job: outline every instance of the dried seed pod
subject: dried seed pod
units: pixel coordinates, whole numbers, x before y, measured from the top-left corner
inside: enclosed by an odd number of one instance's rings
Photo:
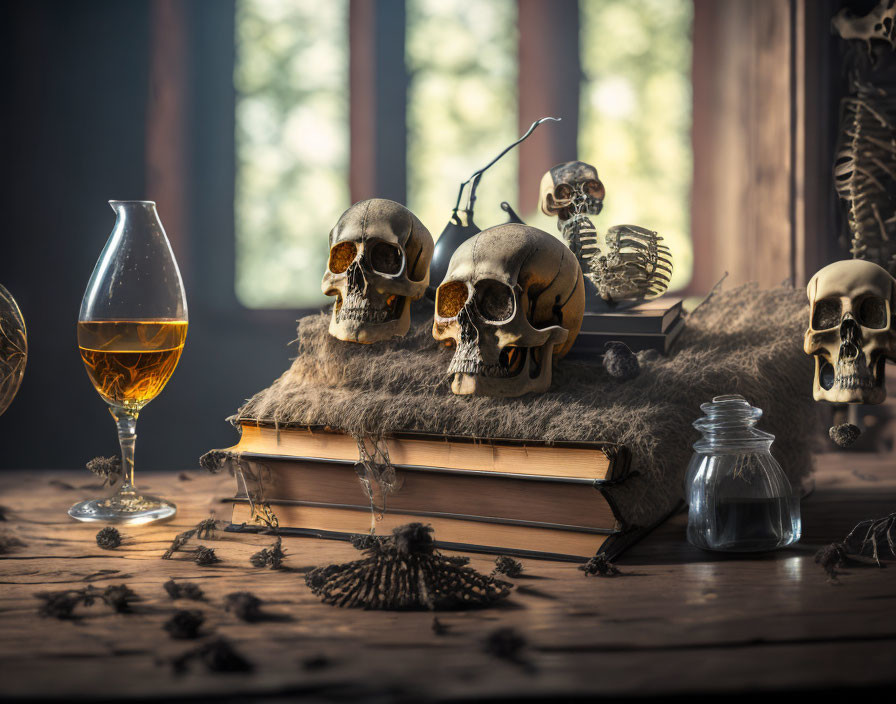
[[[122,541],[121,535],[117,529],[113,527],[107,527],[100,530],[96,535],[96,543],[100,548],[108,550],[114,549],[120,546]]]
[[[504,599],[510,592],[511,584],[482,574],[436,552],[431,528],[418,522],[395,528],[392,535],[373,542],[365,551],[365,558],[348,563],[317,568],[306,575],[306,585],[326,603],[342,607],[395,610],[424,609],[437,610],[486,606]]]

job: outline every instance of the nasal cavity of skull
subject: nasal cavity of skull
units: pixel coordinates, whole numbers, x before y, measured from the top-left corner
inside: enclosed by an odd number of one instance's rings
[[[515,303],[513,290],[506,284],[495,280],[485,279],[476,282],[474,289],[474,297],[477,309],[484,319],[495,322],[502,322],[508,320],[513,316]]]
[[[356,244],[352,242],[339,242],[330,249],[328,264],[328,269],[331,273],[338,274],[345,273],[357,256],[358,249]]]
[[[887,305],[885,300],[877,296],[867,296],[861,302],[858,308],[858,323],[864,327],[874,329],[885,329],[888,325]]]
[[[403,264],[403,255],[401,249],[397,246],[393,244],[385,242],[377,242],[369,249],[369,260],[371,268],[374,272],[384,275],[391,276],[397,275],[401,272]]]
[[[453,318],[457,316],[466,304],[469,293],[467,286],[463,281],[450,281],[442,284],[438,289],[436,296],[436,311],[439,317],[444,318]]]
[[[812,328],[815,330],[827,330],[838,326],[841,321],[842,310],[840,300],[835,298],[817,300],[814,309],[812,319]]]

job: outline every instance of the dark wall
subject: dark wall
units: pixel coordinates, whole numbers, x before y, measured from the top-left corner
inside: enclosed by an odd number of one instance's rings
[[[115,219],[107,199],[146,199],[146,119],[150,99],[151,8],[149,1],[25,1],[0,3],[0,85],[4,86],[0,119],[0,206],[2,238],[0,281],[17,298],[28,325],[30,356],[20,393],[0,421],[0,468],[72,468],[97,455],[118,452],[113,422],[86,376],[76,346],[75,326],[83,290]],[[247,397],[270,382],[289,365],[288,342],[294,338],[296,312],[253,313],[238,306],[233,291],[233,2],[208,0],[188,3],[190,61],[185,65],[191,101],[187,124],[186,232],[168,233],[188,244],[189,256],[182,268],[189,303],[190,327],[184,355],[167,389],[142,412],[138,426],[137,467],[179,469],[193,466],[204,451],[234,443],[237,434],[224,420]]]

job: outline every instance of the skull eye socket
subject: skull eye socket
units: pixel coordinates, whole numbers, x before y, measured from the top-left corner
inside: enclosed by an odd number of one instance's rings
[[[465,283],[461,281],[451,281],[443,284],[437,289],[436,296],[436,310],[438,315],[443,318],[453,318],[457,316],[463,308],[467,301],[469,292]]]
[[[868,328],[877,329],[882,329],[887,327],[887,305],[884,299],[877,296],[869,296],[864,298],[859,307],[858,315],[860,325]]]
[[[403,254],[401,248],[393,244],[385,242],[376,242],[370,250],[369,259],[370,265],[373,271],[377,273],[392,276],[400,273],[403,265]]]
[[[812,328],[815,330],[826,330],[838,326],[841,320],[841,302],[837,299],[823,299],[815,303],[812,319]]]
[[[498,281],[485,279],[480,281],[475,284],[474,296],[479,312],[486,320],[498,322],[509,320],[513,316],[515,307],[515,299],[513,291],[508,285]]]
[[[568,200],[573,197],[573,188],[566,184],[560,184],[555,188],[554,193],[554,198],[559,201],[563,201]]]
[[[332,273],[337,274],[341,274],[345,272],[356,258],[358,249],[356,244],[352,242],[339,242],[333,246],[330,250],[328,262],[328,270]]]
[[[605,189],[600,181],[589,181],[584,184],[583,191],[589,196],[597,200],[603,200],[605,193]]]

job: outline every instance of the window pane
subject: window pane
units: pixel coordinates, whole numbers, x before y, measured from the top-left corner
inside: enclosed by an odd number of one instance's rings
[[[408,136],[408,205],[437,238],[449,219],[459,184],[518,137],[516,96],[517,62],[516,0],[407,0],[406,62],[410,79],[407,114]],[[475,220],[481,229],[506,221],[507,216],[499,207],[503,199],[515,204],[517,185],[517,154],[514,150],[486,173],[477,192]]]
[[[327,234],[348,204],[348,0],[237,0],[235,85],[237,92],[236,117],[236,143],[237,165],[235,207],[236,241],[236,294],[246,307],[311,307],[327,301],[319,289],[327,258]]]
[[[604,209],[596,222],[601,233],[614,224],[637,224],[658,231],[672,250],[675,265],[671,289],[684,287],[691,278],[692,252],[690,237],[690,193],[692,177],[691,120],[691,35],[693,0],[580,0],[582,66],[585,78],[582,89],[579,140],[579,158],[595,165],[607,189]]]

